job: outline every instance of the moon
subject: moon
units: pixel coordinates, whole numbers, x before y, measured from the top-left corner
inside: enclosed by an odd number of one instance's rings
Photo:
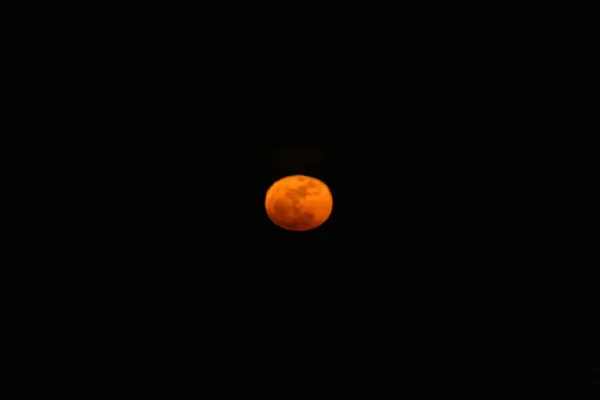
[[[302,175],[293,175],[278,180],[267,190],[265,201],[265,206],[268,216],[274,224],[284,229],[292,231],[307,231],[317,228],[327,221],[331,214],[333,206],[333,198],[327,185],[318,179]]]

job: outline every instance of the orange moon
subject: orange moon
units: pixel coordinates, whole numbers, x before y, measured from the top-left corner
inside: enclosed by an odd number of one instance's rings
[[[302,175],[293,175],[281,179],[275,182],[266,193],[265,206],[268,217],[279,227],[292,231],[307,231],[321,226],[329,217],[332,211],[333,205],[332,195],[327,185],[318,179]]]

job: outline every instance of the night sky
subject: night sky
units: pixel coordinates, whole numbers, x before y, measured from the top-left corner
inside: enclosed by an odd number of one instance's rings
[[[81,143],[75,207],[81,208],[80,229],[94,232],[79,239],[86,270],[93,276],[82,290],[91,302],[84,314],[92,321],[106,382],[124,382],[154,393],[154,385],[201,395],[215,387],[223,394],[274,394],[285,399],[300,394],[377,398],[390,390],[397,397],[457,396],[471,398],[582,398],[598,384],[597,341],[587,263],[581,249],[593,241],[583,233],[584,204],[591,196],[589,147],[583,136],[590,133],[584,81],[589,52],[599,44],[593,21],[549,7],[512,14],[508,11],[475,19],[455,9],[431,14],[421,9],[414,18],[366,13],[361,18],[297,12],[282,18],[195,18],[193,13],[143,13],[100,26],[82,41],[87,68],[81,79]],[[335,201],[332,216],[321,228],[305,233],[282,231],[267,218],[263,196],[275,179],[294,174],[311,175],[328,183]]]

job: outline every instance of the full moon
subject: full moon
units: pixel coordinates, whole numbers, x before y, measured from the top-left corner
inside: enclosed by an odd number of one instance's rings
[[[321,226],[329,217],[332,211],[333,203],[332,195],[327,185],[318,179],[302,175],[293,175],[281,179],[275,182],[266,193],[265,206],[268,216],[278,227],[293,231],[307,231]]]

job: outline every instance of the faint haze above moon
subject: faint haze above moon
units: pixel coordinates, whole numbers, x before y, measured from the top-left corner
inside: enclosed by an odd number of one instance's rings
[[[302,145],[281,145],[272,150],[270,154],[270,159],[274,167],[279,168],[292,168],[299,169],[312,166],[317,165],[323,162],[325,158],[325,150],[321,147],[313,145]]]

